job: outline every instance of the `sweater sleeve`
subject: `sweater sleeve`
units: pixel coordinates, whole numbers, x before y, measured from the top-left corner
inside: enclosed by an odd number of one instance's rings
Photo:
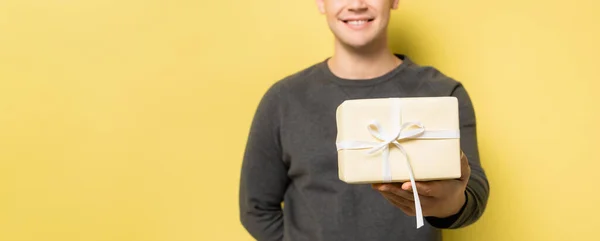
[[[259,103],[252,121],[242,162],[240,181],[239,197],[240,219],[243,226],[255,240],[262,241],[283,240],[283,223],[282,202],[285,191],[290,180],[287,175],[287,169],[282,160],[282,151],[279,139],[280,117],[280,102],[278,85],[276,83],[267,91]]]
[[[461,148],[469,160],[469,164],[471,169],[471,175],[465,191],[466,200],[465,204],[459,212],[455,215],[450,217],[444,218],[427,217],[426,220],[434,227],[446,229],[455,229],[468,226],[476,222],[483,214],[486,207],[489,194],[489,184],[484,170],[481,164],[477,141],[476,120],[474,108],[471,100],[465,88],[460,83],[453,91],[452,96],[457,97],[459,104],[459,110],[461,142]]]

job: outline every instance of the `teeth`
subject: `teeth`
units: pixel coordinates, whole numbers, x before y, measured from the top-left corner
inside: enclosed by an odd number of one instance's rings
[[[348,23],[356,26],[361,25],[367,22],[366,20],[350,20],[352,21],[348,21]]]

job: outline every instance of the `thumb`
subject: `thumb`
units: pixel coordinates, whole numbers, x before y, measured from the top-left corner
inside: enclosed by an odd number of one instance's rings
[[[461,156],[460,160],[461,164],[461,176],[460,180],[464,182],[468,182],[469,179],[471,174],[471,170],[469,162],[467,157],[464,152],[461,151]]]

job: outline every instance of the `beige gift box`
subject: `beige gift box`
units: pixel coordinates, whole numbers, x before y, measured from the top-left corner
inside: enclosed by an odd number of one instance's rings
[[[460,178],[461,174],[460,159],[460,139],[458,101],[455,97],[413,97],[409,98],[387,98],[346,100],[336,110],[337,136],[339,179],[347,183],[358,184],[364,183],[405,182],[410,180],[411,170],[415,181],[438,180]]]

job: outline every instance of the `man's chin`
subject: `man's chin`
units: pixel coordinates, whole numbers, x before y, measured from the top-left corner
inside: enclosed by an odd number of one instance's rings
[[[343,47],[349,50],[356,51],[363,51],[373,49],[375,46],[374,42],[370,41],[340,41]]]

